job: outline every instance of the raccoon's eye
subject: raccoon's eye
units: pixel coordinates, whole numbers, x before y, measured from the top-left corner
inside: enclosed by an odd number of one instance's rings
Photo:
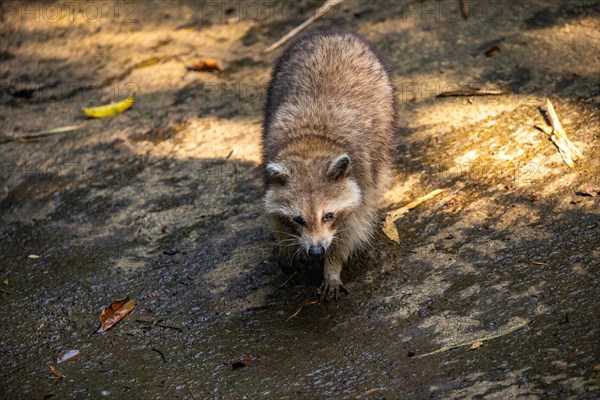
[[[334,219],[334,214],[331,212],[329,212],[324,215],[323,220],[325,222],[329,222]]]
[[[293,221],[298,224],[304,226],[306,223],[304,219],[300,216],[297,216],[293,218]]]

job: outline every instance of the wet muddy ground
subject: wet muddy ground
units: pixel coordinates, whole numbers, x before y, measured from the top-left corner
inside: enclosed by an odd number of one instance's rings
[[[378,234],[370,251],[360,255],[342,272],[351,294],[334,303],[310,304],[319,281],[318,271],[306,271],[289,280],[276,265],[276,244],[262,213],[260,184],[256,179],[262,106],[269,70],[281,50],[265,55],[262,50],[310,15],[321,1],[277,2],[3,2],[0,29],[0,135],[15,135],[84,122],[77,131],[33,141],[0,143],[0,354],[2,398],[180,399],[329,398],[597,398],[600,394],[600,206],[600,177],[600,8],[597,1],[467,1],[469,16],[464,20],[455,1],[377,2],[346,0],[309,29],[351,28],[368,38],[388,62],[397,91],[399,116],[395,178],[384,205],[390,210],[440,187],[446,191],[398,220],[399,246]],[[546,123],[540,108],[550,96],[567,132],[584,156],[572,170],[563,162],[556,147],[533,125]],[[101,309],[126,294],[137,300],[136,310],[107,333],[93,336]],[[86,121],[79,107],[118,101],[136,91],[134,108],[113,118]],[[441,91],[469,87],[504,89],[505,96],[436,98]],[[527,327],[485,342],[475,351],[466,346],[418,358],[441,347],[496,334],[526,323]],[[194,72],[186,68],[202,58],[218,58],[224,71]],[[82,352],[78,360],[57,365],[58,355],[72,348]],[[56,380],[48,367],[54,366],[67,377]]]

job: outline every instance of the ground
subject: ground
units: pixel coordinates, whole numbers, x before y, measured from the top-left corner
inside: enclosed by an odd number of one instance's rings
[[[354,29],[367,38],[388,62],[398,98],[395,175],[384,205],[388,211],[438,188],[446,190],[398,220],[399,245],[378,232],[370,250],[356,257],[341,274],[351,293],[335,303],[312,304],[319,274],[301,272],[290,280],[276,265],[277,248],[262,211],[262,187],[256,176],[265,85],[280,49],[266,55],[263,50],[312,14],[322,1],[291,2],[3,2],[0,29],[0,135],[10,136],[83,123],[79,130],[27,142],[11,141],[0,144],[0,356],[3,398],[233,399],[294,398],[597,398],[600,394],[600,316],[597,299],[600,282],[600,197],[594,195],[600,187],[600,8],[597,1],[467,1],[468,18],[461,17],[457,1],[390,2],[346,0],[307,30]],[[551,99],[567,133],[585,156],[569,169],[548,136],[533,126],[547,124],[543,110],[546,97]],[[127,295],[137,301],[134,311],[105,334],[94,334],[102,308]],[[136,91],[134,107],[122,114],[101,120],[86,120],[80,108],[117,101]],[[445,90],[472,87],[501,89],[505,95],[481,97],[435,97]],[[418,358],[441,347],[498,334],[474,351],[468,345]],[[187,67],[204,58],[218,58],[224,71],[191,71]],[[82,352],[78,360],[57,364],[58,355],[73,348]],[[67,377],[57,380],[48,367],[53,366]]]

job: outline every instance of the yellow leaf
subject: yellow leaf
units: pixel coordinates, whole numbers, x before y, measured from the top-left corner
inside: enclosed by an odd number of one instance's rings
[[[483,345],[483,342],[481,341],[479,341],[474,343],[470,346],[471,351],[472,350],[473,350],[477,349]]]
[[[214,59],[203,59],[205,60],[200,60],[193,64],[190,69],[194,70],[195,71],[208,71],[212,70],[221,71],[223,70],[218,60]]]
[[[83,106],[82,110],[88,117],[95,118],[104,118],[112,116],[123,112],[130,108],[133,104],[134,100],[134,96],[132,95],[127,98],[119,102],[109,104],[101,106],[87,108]]]
[[[388,216],[385,221],[382,227],[382,229],[385,235],[390,239],[398,244],[400,243],[399,234],[397,230],[396,226],[393,220]]]

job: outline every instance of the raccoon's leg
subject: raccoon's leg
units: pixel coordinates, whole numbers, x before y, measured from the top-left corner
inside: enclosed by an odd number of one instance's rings
[[[321,302],[326,301],[339,299],[342,292],[349,293],[349,292],[344,286],[341,280],[340,274],[342,269],[343,261],[336,259],[331,260],[327,259],[324,265],[324,280],[321,286],[317,291],[317,293]]]

